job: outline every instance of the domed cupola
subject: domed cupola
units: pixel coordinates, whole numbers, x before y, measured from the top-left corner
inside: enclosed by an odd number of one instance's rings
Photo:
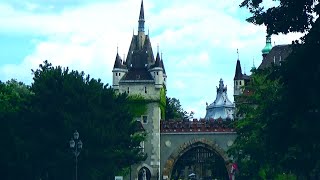
[[[221,118],[224,120],[229,119],[233,120],[234,118],[234,111],[235,107],[233,103],[228,99],[227,92],[227,88],[224,84],[222,79],[220,79],[219,83],[219,87],[217,87],[217,95],[215,100],[213,103],[206,107],[206,114],[205,119],[209,120],[210,119],[215,119]]]
[[[272,47],[271,41],[271,37],[272,36],[268,35],[266,37],[266,44],[264,48],[263,48],[261,52],[262,52],[262,56],[264,57],[271,51]]]

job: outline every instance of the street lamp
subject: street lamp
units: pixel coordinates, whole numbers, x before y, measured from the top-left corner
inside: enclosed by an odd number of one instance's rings
[[[75,156],[75,161],[76,165],[74,166],[76,166],[75,171],[75,180],[77,180],[77,163],[78,159],[77,159],[79,155],[82,148],[83,143],[82,142],[79,138],[79,134],[76,129],[76,131],[73,134],[73,138],[71,138],[70,142],[69,140],[70,148],[71,148],[73,153]]]

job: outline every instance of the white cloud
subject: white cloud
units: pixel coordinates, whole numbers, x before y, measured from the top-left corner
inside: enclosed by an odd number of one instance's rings
[[[261,26],[255,26],[244,21],[245,17],[239,17],[237,7],[241,0],[219,1],[212,2],[208,0],[198,1],[175,0],[160,7],[155,2],[145,1],[145,7],[146,27],[150,27],[151,40],[153,45],[159,44],[164,53],[165,64],[168,77],[168,89],[169,97],[178,97],[186,110],[192,110],[196,113],[196,117],[203,117],[205,113],[205,102],[213,103],[216,93],[215,86],[219,84],[219,79],[223,78],[228,87],[229,98],[232,99],[233,89],[233,76],[237,55],[235,50],[239,47],[242,66],[247,66],[247,73],[252,64],[252,59],[256,58],[256,66],[261,58],[260,51],[265,43],[265,28]],[[105,82],[111,83],[111,72],[118,43],[120,55],[127,53],[132,34],[132,27],[136,30],[140,1],[124,0],[111,2],[93,3],[72,8],[67,8],[60,12],[43,14],[33,13],[32,9],[39,8],[35,5],[29,4],[29,11],[17,10],[6,4],[0,4],[0,33],[15,34],[27,34],[45,37],[39,39],[35,38],[30,40],[36,46],[34,51],[27,56],[18,64],[8,64],[0,67],[0,78],[9,79],[13,77],[26,82],[31,82],[31,74],[30,69],[35,69],[43,61],[47,59],[54,65],[68,66],[73,69],[82,70],[96,78],[100,78]],[[288,35],[273,37],[276,44],[290,43],[292,39],[300,35]]]

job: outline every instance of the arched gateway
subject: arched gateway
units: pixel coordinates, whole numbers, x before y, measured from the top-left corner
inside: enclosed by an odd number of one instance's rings
[[[221,148],[212,142],[206,139],[195,139],[181,145],[175,152],[171,154],[166,162],[163,170],[163,174],[165,179],[220,179],[226,180],[229,179],[228,171],[229,167],[229,159]]]

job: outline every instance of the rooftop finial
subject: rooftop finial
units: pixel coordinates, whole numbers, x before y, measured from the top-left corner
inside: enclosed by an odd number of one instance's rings
[[[144,13],[143,0],[141,2],[140,12],[139,17],[138,23],[139,21],[138,32],[144,32],[144,21],[145,23],[144,17]]]
[[[238,61],[239,59],[239,52],[237,47],[237,51]]]
[[[157,53],[159,53],[159,42],[157,45]]]
[[[255,61],[253,56],[253,67],[255,67]]]
[[[117,45],[117,55],[118,53],[118,43]]]

